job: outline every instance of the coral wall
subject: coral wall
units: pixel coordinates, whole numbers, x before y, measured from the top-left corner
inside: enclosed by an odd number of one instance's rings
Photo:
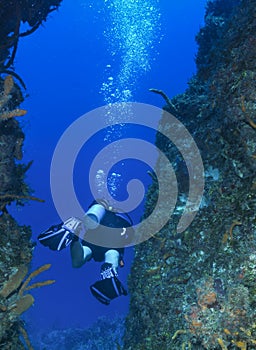
[[[136,254],[129,281],[129,287],[131,296],[130,311],[126,321],[126,330],[124,341],[124,350],[215,349],[256,349],[256,326],[255,322],[256,290],[256,182],[255,178],[256,164],[256,0],[217,0],[208,2],[205,17],[205,25],[199,32],[196,39],[198,43],[197,66],[197,73],[189,82],[188,88],[184,93],[173,98],[164,109],[174,114],[189,130],[197,144],[204,162],[205,174],[205,191],[201,207],[193,223],[182,234],[176,235],[177,216],[173,215],[167,225],[152,238],[136,247]],[[165,152],[176,168],[180,194],[186,195],[188,185],[182,160],[176,160],[179,156],[173,146],[167,144],[159,132],[155,144]],[[145,215],[149,213],[156,199],[158,189],[156,181],[149,190]],[[168,121],[168,114],[163,111],[159,130],[172,127]],[[158,162],[159,171],[164,171],[160,162]]]
[[[47,15],[58,7],[62,0],[16,0],[10,1],[0,0],[0,37],[1,41],[0,50],[0,346],[1,350],[32,348],[20,316],[34,303],[33,295],[25,293],[26,289],[32,289],[26,286],[31,278],[41,272],[43,267],[24,280],[29,269],[33,251],[33,244],[31,240],[31,227],[20,226],[8,212],[9,204],[25,205],[27,200],[39,200],[31,195],[31,191],[25,182],[25,175],[32,163],[25,164],[21,163],[23,155],[22,149],[23,141],[25,136],[16,117],[22,117],[27,112],[19,108],[26,88],[20,76],[15,72],[14,61],[19,41],[22,37],[32,34],[46,19]],[[24,32],[21,28],[23,23],[27,23]],[[48,281],[48,285],[54,281]]]

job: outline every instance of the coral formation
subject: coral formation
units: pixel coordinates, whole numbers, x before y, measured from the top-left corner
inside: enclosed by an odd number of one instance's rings
[[[47,333],[44,329],[41,335],[36,328],[36,330],[34,345],[35,349],[68,350],[91,350],[95,349],[106,350],[121,350],[122,338],[124,330],[124,317],[118,317],[112,318],[103,316],[98,318],[96,322],[90,327],[85,329],[81,328],[57,329],[50,329]],[[33,330],[31,332],[33,336]]]
[[[170,99],[160,90],[150,89],[164,98],[166,103],[160,124],[160,129],[171,128],[166,111],[170,112],[184,124],[193,136],[201,153],[206,171],[204,196],[201,207],[193,223],[182,234],[175,234],[180,213],[177,209],[164,228],[153,237],[136,247],[136,254],[129,281],[129,287],[131,295],[130,311],[126,321],[126,330],[124,338],[124,350],[159,349],[163,350],[194,349],[220,350],[225,349],[256,349],[255,305],[256,227],[256,191],[255,173],[256,135],[255,131],[256,91],[255,87],[256,69],[256,0],[212,0],[207,3],[205,19],[205,26],[201,28],[196,38],[199,46],[196,60],[198,73],[189,81],[187,90],[182,94]],[[177,207],[183,204],[182,200],[188,194],[187,171],[177,150],[158,132],[155,145],[174,163],[180,192]],[[157,200],[158,190],[157,180],[152,177],[153,183],[148,192],[145,215],[149,214]],[[162,164],[158,162],[158,171],[164,171]]]
[[[46,20],[49,13],[57,9],[59,6],[62,0],[18,0],[10,1],[0,0],[0,24],[1,22],[0,31],[1,42],[0,53],[0,73],[5,72],[9,69],[11,74],[18,78],[17,74],[12,69],[18,44],[20,38],[31,34]],[[25,31],[22,31],[22,26],[23,22],[27,24]]]
[[[22,206],[28,200],[41,200],[31,195],[31,190],[25,181],[26,173],[32,163],[22,164],[23,153],[22,149],[25,136],[16,117],[24,116],[27,112],[19,107],[24,99],[25,84],[14,70],[14,60],[18,44],[20,38],[34,32],[46,19],[48,14],[59,7],[61,0],[18,0],[8,1],[0,0],[0,35],[1,39],[0,52],[0,234],[0,346],[1,350],[14,349],[24,349],[26,344],[27,349],[33,349],[20,317],[35,301],[31,294],[22,294],[30,289],[51,283],[51,281],[41,282],[27,286],[27,282],[39,272],[33,274],[22,284],[23,279],[27,273],[32,258],[33,246],[31,239],[31,231],[29,227],[18,225],[14,218],[8,213],[8,205],[13,202]],[[25,344],[19,339],[22,333]],[[26,30],[22,32],[23,23]]]
[[[15,271],[3,285],[2,289],[0,291],[1,304],[0,305],[1,310],[6,312],[9,311],[17,315],[20,315],[28,309],[34,302],[34,298],[29,294],[24,294],[24,292],[35,288],[40,287],[51,284],[55,282],[54,280],[49,280],[42,282],[38,282],[28,286],[31,279],[35,277],[45,270],[49,269],[50,265],[51,264],[47,264],[32,272],[24,282],[23,280],[26,275],[28,271],[27,266],[23,265],[17,267],[17,271]]]
[[[50,263],[39,268],[33,272],[24,280],[25,277],[28,271],[28,267],[25,265],[21,265],[17,267],[15,272],[9,276],[8,280],[4,282],[3,286],[0,291],[0,323],[1,321],[0,339],[4,338],[7,331],[6,326],[7,328],[10,322],[13,324],[16,322],[21,333],[24,337],[25,341],[30,344],[27,334],[25,330],[21,325],[19,319],[20,315],[22,314],[34,304],[34,297],[30,294],[23,294],[27,291],[36,288],[51,284],[55,282],[54,280],[49,280],[42,282],[37,282],[33,284],[28,286],[31,279],[37,276],[42,272],[50,268]]]

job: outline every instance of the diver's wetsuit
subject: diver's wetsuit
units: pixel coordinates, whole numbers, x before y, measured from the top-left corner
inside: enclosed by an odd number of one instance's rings
[[[104,210],[103,215],[99,221],[97,216],[96,221],[91,218],[97,225],[84,224],[85,228],[85,238],[80,241],[76,231],[82,223],[80,219],[73,217],[57,225],[52,226],[38,236],[39,241],[45,246],[49,247],[50,249],[59,251],[70,245],[71,251],[72,263],[74,267],[81,267],[84,263],[92,258],[98,262],[105,261],[101,267],[101,279],[90,286],[91,293],[103,304],[108,305],[113,299],[122,295],[127,295],[127,291],[118,278],[117,270],[118,264],[123,267],[123,260],[124,248],[132,244],[134,235],[133,225],[128,214],[120,213],[104,205],[104,203],[99,203]],[[94,202],[91,207],[98,203]],[[90,229],[88,227],[96,227]]]
[[[85,236],[87,240],[82,240],[82,245],[89,247],[92,251],[92,257],[95,261],[100,262],[104,260],[105,254],[108,250],[113,249],[119,252],[121,261],[124,253],[124,247],[128,246],[132,241],[134,235],[134,231],[132,227],[132,223],[128,221],[128,218],[126,218],[125,214],[107,210],[106,211],[98,227],[94,229],[88,229]]]

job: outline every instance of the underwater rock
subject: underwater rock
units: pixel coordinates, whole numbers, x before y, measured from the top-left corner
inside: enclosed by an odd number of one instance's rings
[[[175,237],[178,218],[174,215],[161,231],[147,241],[135,247],[136,254],[129,279],[129,288],[131,296],[130,310],[126,322],[126,329],[124,339],[124,350],[160,349],[165,350],[195,349],[199,350],[240,349],[256,349],[255,306],[255,286],[256,212],[255,208],[256,198],[256,126],[255,111],[256,91],[255,87],[256,73],[256,0],[212,0],[207,3],[204,27],[198,32],[197,74],[190,80],[187,90],[182,94],[174,97],[171,101],[165,96],[166,105],[163,109],[172,112],[187,128],[193,136],[201,153],[207,174],[205,181],[204,201],[207,205],[202,206],[190,226],[181,234]],[[170,146],[159,132],[156,141],[157,147],[162,150],[169,159],[177,159],[177,150]],[[157,201],[157,189],[155,180],[148,191],[145,218]],[[164,112],[159,126],[164,129],[169,122],[167,116]],[[158,171],[164,171],[158,161]],[[181,245],[173,244],[179,238]],[[181,283],[180,277],[186,283]]]
[[[47,349],[56,350],[91,350],[95,349],[106,350],[121,350],[122,338],[124,330],[124,318],[122,317],[109,318],[103,317],[99,317],[97,321],[91,326],[87,328],[50,329],[49,331],[42,334],[38,334],[38,330],[36,330],[34,345],[35,350]]]
[[[1,39],[0,60],[0,74],[11,68],[12,69],[19,39],[32,33],[45,21],[50,13],[58,8],[62,0],[14,0],[12,1],[0,0],[0,35]],[[21,30],[21,23],[27,23],[27,29],[23,33]],[[12,72],[17,77],[18,77],[16,73]]]
[[[31,196],[31,190],[25,181],[25,174],[32,163],[24,164],[18,163],[23,157],[22,147],[25,136],[16,117],[23,117],[27,111],[19,108],[24,99],[25,84],[20,77],[14,70],[14,60],[20,38],[33,33],[46,19],[49,13],[57,9],[62,0],[16,0],[10,1],[0,0],[0,35],[1,39],[0,56],[0,268],[0,349],[5,350],[13,349],[17,350],[26,348],[32,349],[27,333],[22,325],[20,315],[28,309],[35,301],[31,294],[23,294],[23,291],[51,283],[51,281],[42,282],[26,287],[23,281],[31,262],[34,245],[31,241],[31,227],[20,226],[8,212],[8,205],[14,202],[20,205],[24,205],[25,201],[33,199],[39,200]],[[21,26],[26,23],[26,32],[21,32]],[[22,334],[25,344],[20,339]]]

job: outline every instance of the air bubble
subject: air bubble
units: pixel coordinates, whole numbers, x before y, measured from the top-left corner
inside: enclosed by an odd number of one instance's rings
[[[151,68],[151,63],[157,53],[155,44],[159,42],[161,38],[160,14],[158,6],[158,0],[104,0],[107,7],[106,16],[108,16],[107,23],[108,28],[106,28],[105,35],[109,45],[109,51],[110,55],[120,57],[120,64],[119,69],[114,77],[115,83],[106,87],[103,82],[101,90],[104,90],[104,102],[108,103],[121,102],[128,102],[133,100],[133,95],[138,85],[138,80],[140,76],[148,72]],[[110,68],[112,64],[109,64],[105,67]],[[124,91],[130,91],[129,95]],[[110,77],[106,79],[110,82]],[[120,91],[117,95],[116,91]]]
[[[104,34],[108,44],[109,61],[105,67],[105,80],[102,84],[100,92],[104,98],[106,105],[110,107],[117,102],[132,102],[134,99],[134,94],[139,85],[139,79],[151,69],[151,64],[157,55],[157,44],[161,39],[160,13],[158,7],[159,0],[105,0],[105,15],[106,26]],[[121,104],[114,108],[118,108],[118,112],[114,114],[108,112],[107,107],[105,115],[107,126],[110,122],[119,126],[114,128],[108,128],[104,137],[105,143],[110,143],[119,138],[121,139],[124,132],[125,125],[123,121],[129,122],[133,120],[133,111],[126,108]],[[121,174],[117,174],[111,173],[103,183],[98,181],[98,190],[102,195],[106,189],[106,184],[112,197],[115,198],[122,180]],[[113,162],[120,152],[122,146],[116,145],[113,151],[112,159],[106,159],[106,164]],[[105,174],[101,174],[105,179]]]

